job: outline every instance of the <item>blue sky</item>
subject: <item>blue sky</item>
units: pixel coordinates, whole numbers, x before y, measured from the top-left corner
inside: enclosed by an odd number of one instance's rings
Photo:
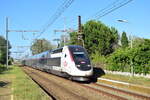
[[[51,17],[56,11],[57,8],[62,4],[64,0],[0,0],[0,35],[1,35],[5,37],[5,20],[7,15],[9,18],[9,29],[12,30],[41,30],[48,22]],[[99,19],[101,21],[108,26],[112,26],[119,30],[119,32],[125,31],[129,34],[140,37],[145,38],[149,38],[150,40],[150,19],[149,21],[150,15],[150,8],[149,3],[150,5],[150,0],[133,0],[133,1],[126,5],[103,17]],[[71,6],[67,9],[65,11],[44,33],[40,38],[45,38],[53,43],[56,43],[52,41],[55,38],[59,38],[62,33],[60,33],[54,34],[54,30],[57,29],[64,29],[64,27],[68,28],[77,29],[77,19],[78,15],[82,15],[82,22],[83,24],[100,10],[115,1],[116,0],[74,0],[74,1]],[[11,52],[12,51],[25,51],[25,53],[29,53],[29,49],[27,48],[18,48],[15,46],[30,46],[31,42],[38,33],[37,32],[34,36],[33,32],[22,33],[14,32],[9,32],[9,40],[12,46]],[[116,21],[120,19],[128,20],[128,23],[120,23]],[[13,54],[12,54],[12,56],[22,56],[26,54],[19,55]],[[22,36],[23,36],[28,40],[23,40]]]

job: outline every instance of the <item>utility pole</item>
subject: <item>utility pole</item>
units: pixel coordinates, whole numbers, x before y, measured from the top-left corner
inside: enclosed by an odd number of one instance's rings
[[[54,30],[55,34],[57,32],[74,32],[76,30],[69,29],[65,29],[63,30]],[[64,41],[64,46],[66,44],[66,40],[65,37],[66,39],[65,35],[66,36],[65,34],[63,39]],[[55,39],[55,41],[56,41],[56,40]]]
[[[84,48],[84,43],[82,30],[81,21],[81,16],[78,16],[78,31],[77,35],[78,39],[78,44],[83,43],[81,44]]]
[[[41,46],[41,51],[39,52],[43,52],[43,40],[41,38],[40,42]]]
[[[131,76],[134,76],[134,71],[133,62],[131,58],[130,60],[131,72]],[[133,39],[132,41],[133,38],[131,34],[130,35],[130,40],[131,44],[130,42],[130,47],[133,48]],[[130,23],[126,20],[119,19],[120,20],[116,20],[119,22],[124,23]]]
[[[134,70],[133,63],[132,58],[130,62],[131,62],[131,76],[134,76]],[[132,41],[133,38],[131,34],[130,37],[130,43],[131,41],[130,46],[131,50],[133,47],[133,39]]]
[[[55,34],[57,32],[68,32],[68,30],[66,29],[62,30],[54,30]],[[64,44],[65,47],[66,40],[65,37],[66,39],[65,34],[63,38]]]
[[[8,70],[8,17],[6,17],[6,40],[7,42],[6,47],[7,45],[6,50],[6,66]]]
[[[8,37],[9,32],[38,32],[40,31],[32,30],[9,30],[9,20],[7,16],[6,18],[6,39],[7,43],[6,48],[7,46],[6,55],[6,66],[8,70],[8,63],[9,53],[9,49],[8,51],[9,47],[8,40],[9,42]]]

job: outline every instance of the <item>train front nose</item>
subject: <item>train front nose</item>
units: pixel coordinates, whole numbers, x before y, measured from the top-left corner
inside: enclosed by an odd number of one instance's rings
[[[85,60],[81,60],[76,62],[76,66],[79,70],[86,71],[91,69],[91,66],[89,62]]]

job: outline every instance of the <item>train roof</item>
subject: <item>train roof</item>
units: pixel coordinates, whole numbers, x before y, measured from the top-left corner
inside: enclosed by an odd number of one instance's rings
[[[68,45],[68,47],[81,47],[84,48],[82,46],[78,45]]]
[[[54,52],[54,53],[61,52],[63,48],[64,47],[56,48],[56,49],[47,50],[47,51],[42,52],[38,54],[37,54],[27,57],[28,60],[30,57],[32,59],[37,57],[42,57],[43,55],[46,55],[47,53],[53,53]],[[78,48],[84,48],[81,46],[80,45],[67,45],[67,47],[69,47],[69,48],[75,48],[78,47]],[[65,47],[65,46],[64,46]]]

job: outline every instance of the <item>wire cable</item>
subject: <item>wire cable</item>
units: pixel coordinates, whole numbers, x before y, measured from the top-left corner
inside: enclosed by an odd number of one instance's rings
[[[92,19],[100,19],[100,18],[105,16],[114,11],[126,5],[132,1],[134,0],[117,0],[115,1],[104,8],[99,11],[93,16],[92,15]]]
[[[49,20],[47,25],[43,28],[38,36],[36,36],[36,38],[40,37],[53,23],[57,20],[68,7],[72,4],[74,0],[65,0],[62,4],[57,10],[54,14],[54,15],[51,16],[50,20]]]

